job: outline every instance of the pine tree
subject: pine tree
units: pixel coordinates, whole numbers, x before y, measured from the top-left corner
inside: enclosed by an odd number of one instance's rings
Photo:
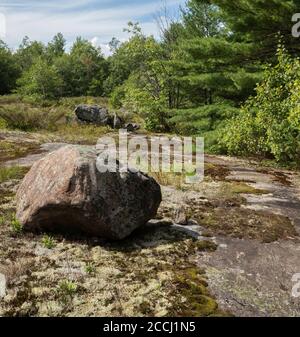
[[[299,7],[300,0],[291,0],[287,1],[277,0],[190,0],[187,4],[187,8],[183,13],[183,21],[186,31],[181,44],[181,58],[176,62],[178,80],[188,93],[179,110],[174,111],[171,121],[176,124],[177,129],[204,134],[216,130],[216,124],[212,123],[215,112],[219,109],[224,111],[217,114],[220,121],[236,113],[234,107],[238,108],[249,96],[253,94],[257,83],[261,81],[265,63],[274,63],[276,59],[276,51],[279,34],[291,54],[299,54],[300,49],[291,33],[292,25],[292,17]]]

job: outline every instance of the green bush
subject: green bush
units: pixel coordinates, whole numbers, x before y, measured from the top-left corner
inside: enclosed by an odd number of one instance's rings
[[[145,87],[141,87],[141,84],[137,84],[137,76],[133,75],[129,79],[124,86],[124,91],[125,93],[123,101],[123,105],[125,109],[133,113],[141,116],[145,121],[145,128],[149,131],[163,132],[169,130],[168,125],[167,119],[168,115],[168,111],[166,101],[167,101],[166,97],[163,92],[156,96],[156,97],[152,95],[150,90],[146,90]]]
[[[287,163],[300,163],[300,110],[299,106],[300,100],[300,60],[297,58],[293,58],[287,53],[282,45],[279,45],[277,53],[278,63],[276,66],[268,66],[265,71],[263,82],[256,87],[256,96],[250,98],[242,108],[239,116],[232,120],[224,130],[220,139],[220,144],[224,145],[230,154],[255,155],[271,157],[275,158],[278,162]]]
[[[118,108],[118,109],[122,107],[123,105],[123,103],[122,103],[125,98],[125,91],[124,86],[119,86],[114,89],[114,90],[111,94],[109,101],[109,104],[114,108]]]

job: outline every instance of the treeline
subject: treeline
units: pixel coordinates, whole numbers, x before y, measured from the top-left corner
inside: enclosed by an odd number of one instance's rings
[[[15,91],[23,96],[29,96],[38,99],[55,99],[61,97],[92,95],[96,96],[103,95],[103,89],[104,81],[108,75],[108,63],[104,58],[100,49],[96,48],[88,41],[78,37],[68,54],[65,50],[66,42],[62,34],[59,32],[47,46],[40,42],[36,41],[30,41],[28,37],[24,38],[22,43],[14,54],[2,43],[0,47],[0,70],[2,79],[2,72],[5,74],[7,81],[1,81],[0,86],[0,94],[4,94]]]
[[[149,130],[204,135],[210,151],[249,155],[259,155],[287,162],[299,162],[300,121],[299,109],[300,75],[297,57],[300,53],[300,43],[291,34],[293,14],[300,11],[300,0],[189,0],[181,12],[180,20],[159,16],[157,20],[161,30],[161,39],[157,40],[153,37],[144,35],[138,24],[130,23],[127,30],[130,35],[128,41],[121,43],[114,38],[110,44],[113,55],[106,60],[99,49],[80,37],[66,54],[64,37],[59,33],[47,46],[25,38],[19,49],[14,54],[2,43],[0,47],[0,95],[14,91],[22,95],[38,99],[55,99],[60,97],[89,95],[109,97],[113,108],[124,108],[142,115]]]

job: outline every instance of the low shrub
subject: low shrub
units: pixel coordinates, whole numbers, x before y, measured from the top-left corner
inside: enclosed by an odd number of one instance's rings
[[[246,103],[242,108],[239,116],[233,119],[224,130],[220,143],[227,148],[227,153],[249,156],[254,155],[269,158],[274,158],[277,162],[285,164],[288,163],[293,166],[300,165],[300,108],[299,110],[300,97],[299,93],[300,87],[300,62],[299,58],[293,58],[286,51],[282,45],[280,45],[277,52],[278,62],[275,66],[268,66],[264,73],[264,80],[256,87],[256,96],[250,97]]]

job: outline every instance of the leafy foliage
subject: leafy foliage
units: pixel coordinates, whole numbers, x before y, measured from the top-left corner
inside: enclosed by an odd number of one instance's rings
[[[17,79],[20,74],[20,69],[18,65],[15,61],[14,57],[12,53],[4,43],[0,40],[0,80],[1,78],[0,85],[0,95],[6,94],[8,93],[15,88],[16,82]]]
[[[275,67],[270,65],[265,69],[263,82],[256,87],[256,96],[250,98],[243,107],[239,116],[231,122],[225,130],[221,142],[225,143],[229,153],[234,153],[246,155],[270,155],[282,162],[299,162],[300,146],[300,112],[299,108],[300,98],[299,94],[300,86],[300,60],[290,56],[282,45],[279,45],[277,53],[278,63]]]
[[[63,80],[55,66],[49,65],[46,61],[41,58],[39,58],[28,70],[24,72],[22,76],[18,81],[19,88],[18,93],[23,96],[28,96],[44,99],[54,99],[60,97],[62,92]]]
[[[68,52],[63,34],[58,34],[46,45],[25,37],[17,51],[13,54],[4,43],[0,42],[0,95],[16,92],[27,102],[47,102],[68,97],[88,96],[109,97],[110,107],[133,113],[145,122],[146,130],[204,136],[210,150],[235,154],[247,154],[273,157],[280,161],[296,161],[299,154],[299,96],[299,45],[291,35],[292,17],[299,7],[299,0],[187,0],[186,6],[182,8],[180,20],[174,20],[163,13],[157,17],[161,35],[160,40],[144,35],[138,23],[130,22],[125,30],[129,35],[128,41],[120,42],[114,37],[110,43],[112,55],[105,60],[100,48],[93,46],[91,42],[79,37]],[[23,118],[16,112],[2,110],[0,114],[2,124],[27,130],[36,128],[34,117],[25,113]],[[276,54],[279,34],[282,42]],[[46,123],[49,118],[45,116]]]
[[[16,53],[11,57],[14,57],[14,64],[18,65],[21,75],[17,82],[18,86],[15,86],[16,78],[12,84],[2,92],[7,93],[13,89],[17,89],[17,92],[24,97],[30,97],[34,100],[44,99],[56,99],[61,97],[80,96],[99,96],[103,95],[104,83],[108,74],[108,66],[107,62],[104,58],[100,49],[93,46],[90,42],[79,37],[73,45],[70,52],[66,54],[65,47],[66,41],[60,32],[45,46],[42,42],[30,41],[28,37],[24,38],[22,43]],[[1,71],[1,61],[3,58],[0,53],[0,73]],[[10,52],[6,50],[8,57]],[[15,77],[11,76],[12,80]]]

